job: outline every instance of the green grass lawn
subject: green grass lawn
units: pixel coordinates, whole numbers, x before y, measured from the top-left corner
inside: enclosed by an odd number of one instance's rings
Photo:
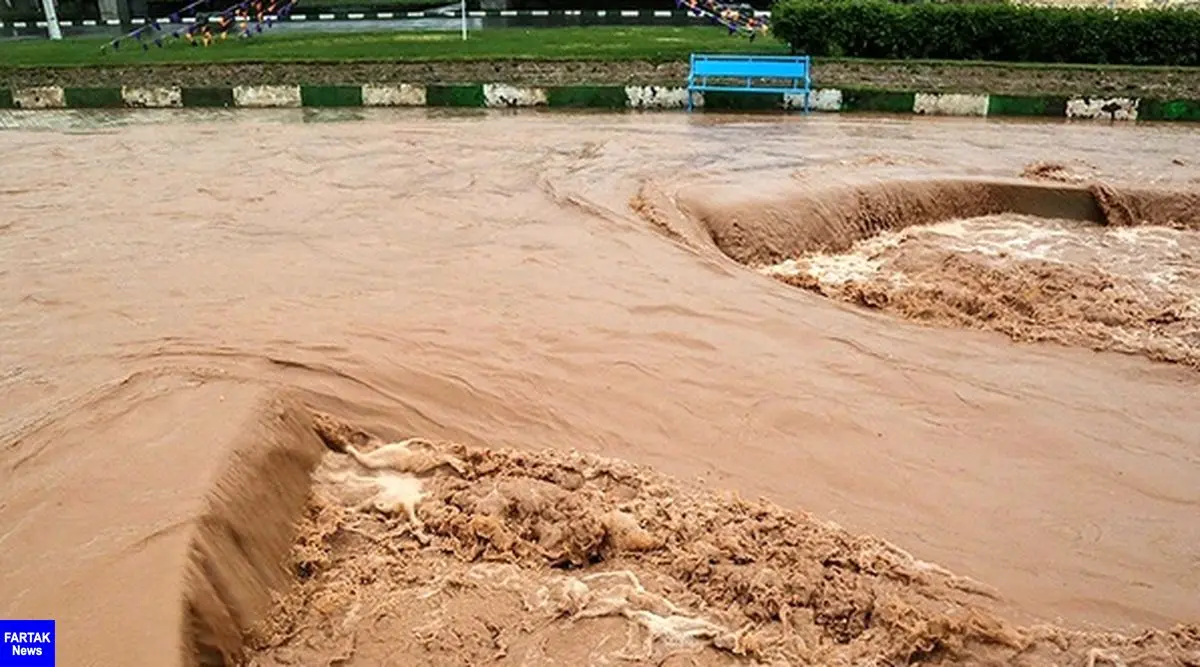
[[[344,10],[350,7],[352,11],[362,10],[371,11],[423,11],[453,3],[444,0],[305,0],[300,8],[306,11],[314,11],[326,9],[335,10]]]
[[[407,61],[505,59],[531,59],[554,60],[579,59],[664,61],[686,59],[691,52],[737,52],[763,54],[786,54],[786,46],[772,38],[761,38],[752,43],[714,27],[641,27],[600,26],[560,28],[498,28],[472,32],[464,43],[457,32],[319,33],[268,33],[247,39],[230,38],[207,47],[192,47],[182,40],[165,41],[166,46],[143,52],[133,41],[125,44],[120,51],[99,52],[106,39],[31,40],[0,43],[0,66],[27,67],[172,63]]]

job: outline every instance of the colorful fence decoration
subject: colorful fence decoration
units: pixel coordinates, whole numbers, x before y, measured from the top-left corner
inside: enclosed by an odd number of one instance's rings
[[[725,26],[731,35],[746,35],[752,42],[759,34],[766,35],[769,31],[769,21],[766,16],[762,16],[751,10],[744,11],[731,5],[714,0],[676,0],[676,9],[686,9],[696,16],[707,16],[712,24]]]
[[[186,41],[192,46],[208,46],[215,41],[227,39],[232,33],[245,39],[261,33],[280,19],[287,19],[298,0],[245,0],[215,13],[204,11],[215,0],[196,0],[163,19],[150,19],[143,25],[129,33],[113,40],[101,47],[101,52],[120,50],[125,43],[134,42],[144,50],[148,50],[152,44],[160,49],[169,41]]]

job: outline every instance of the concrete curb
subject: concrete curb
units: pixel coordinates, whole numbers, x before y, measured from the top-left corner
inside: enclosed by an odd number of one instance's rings
[[[209,107],[259,108],[407,106],[487,108],[540,107],[627,109],[684,109],[687,90],[678,86],[566,86],[536,87],[491,83],[454,85],[376,84],[331,86],[277,85],[195,88],[170,86],[81,88],[50,86],[32,88],[0,89],[0,108],[33,109],[78,108],[166,108]],[[825,88],[814,90],[810,102],[813,110],[825,112],[877,112],[945,116],[1021,116],[1111,120],[1200,121],[1200,101],[1113,97],[1068,97],[938,93]],[[796,110],[803,107],[802,95],[711,93],[695,95],[697,106],[717,110]]]

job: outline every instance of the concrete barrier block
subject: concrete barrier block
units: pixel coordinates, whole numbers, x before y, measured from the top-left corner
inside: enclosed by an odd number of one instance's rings
[[[423,85],[401,84],[367,84],[362,87],[362,99],[364,106],[380,107],[399,106],[426,106],[426,89]]]
[[[484,84],[483,89],[486,106],[490,108],[498,108],[544,106],[548,104],[546,92],[543,88],[516,86],[505,84]]]
[[[1066,107],[1066,117],[1075,119],[1137,120],[1139,100],[1130,98],[1118,97],[1079,97],[1068,99]]]
[[[45,109],[66,108],[64,89],[59,86],[42,86],[38,87],[18,88],[13,91],[13,103],[16,108],[23,109]]]
[[[687,89],[681,87],[659,86],[626,86],[625,90],[627,107],[637,109],[672,109],[685,108],[687,103]],[[693,99],[698,100],[702,97],[702,93],[696,93]]]
[[[136,108],[178,108],[183,106],[182,97],[182,89],[178,87],[131,87],[127,86],[121,88],[121,95],[125,106]]]
[[[913,113],[921,115],[956,116],[987,116],[989,95],[946,93],[918,93],[914,96]]]
[[[259,108],[297,108],[302,106],[302,100],[300,87],[296,85],[257,85],[255,86],[236,86],[233,90],[234,103],[236,107]]]

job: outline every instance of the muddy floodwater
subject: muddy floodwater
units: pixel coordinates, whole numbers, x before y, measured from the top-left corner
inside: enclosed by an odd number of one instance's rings
[[[1017,664],[1200,664],[1200,132],[1189,126],[1035,123],[915,118],[287,110],[254,112],[5,112],[0,123],[0,618],[56,618],[61,664],[603,664],[618,657],[654,664],[982,662]],[[344,454],[413,436],[430,439],[392,472],[366,470]]]

